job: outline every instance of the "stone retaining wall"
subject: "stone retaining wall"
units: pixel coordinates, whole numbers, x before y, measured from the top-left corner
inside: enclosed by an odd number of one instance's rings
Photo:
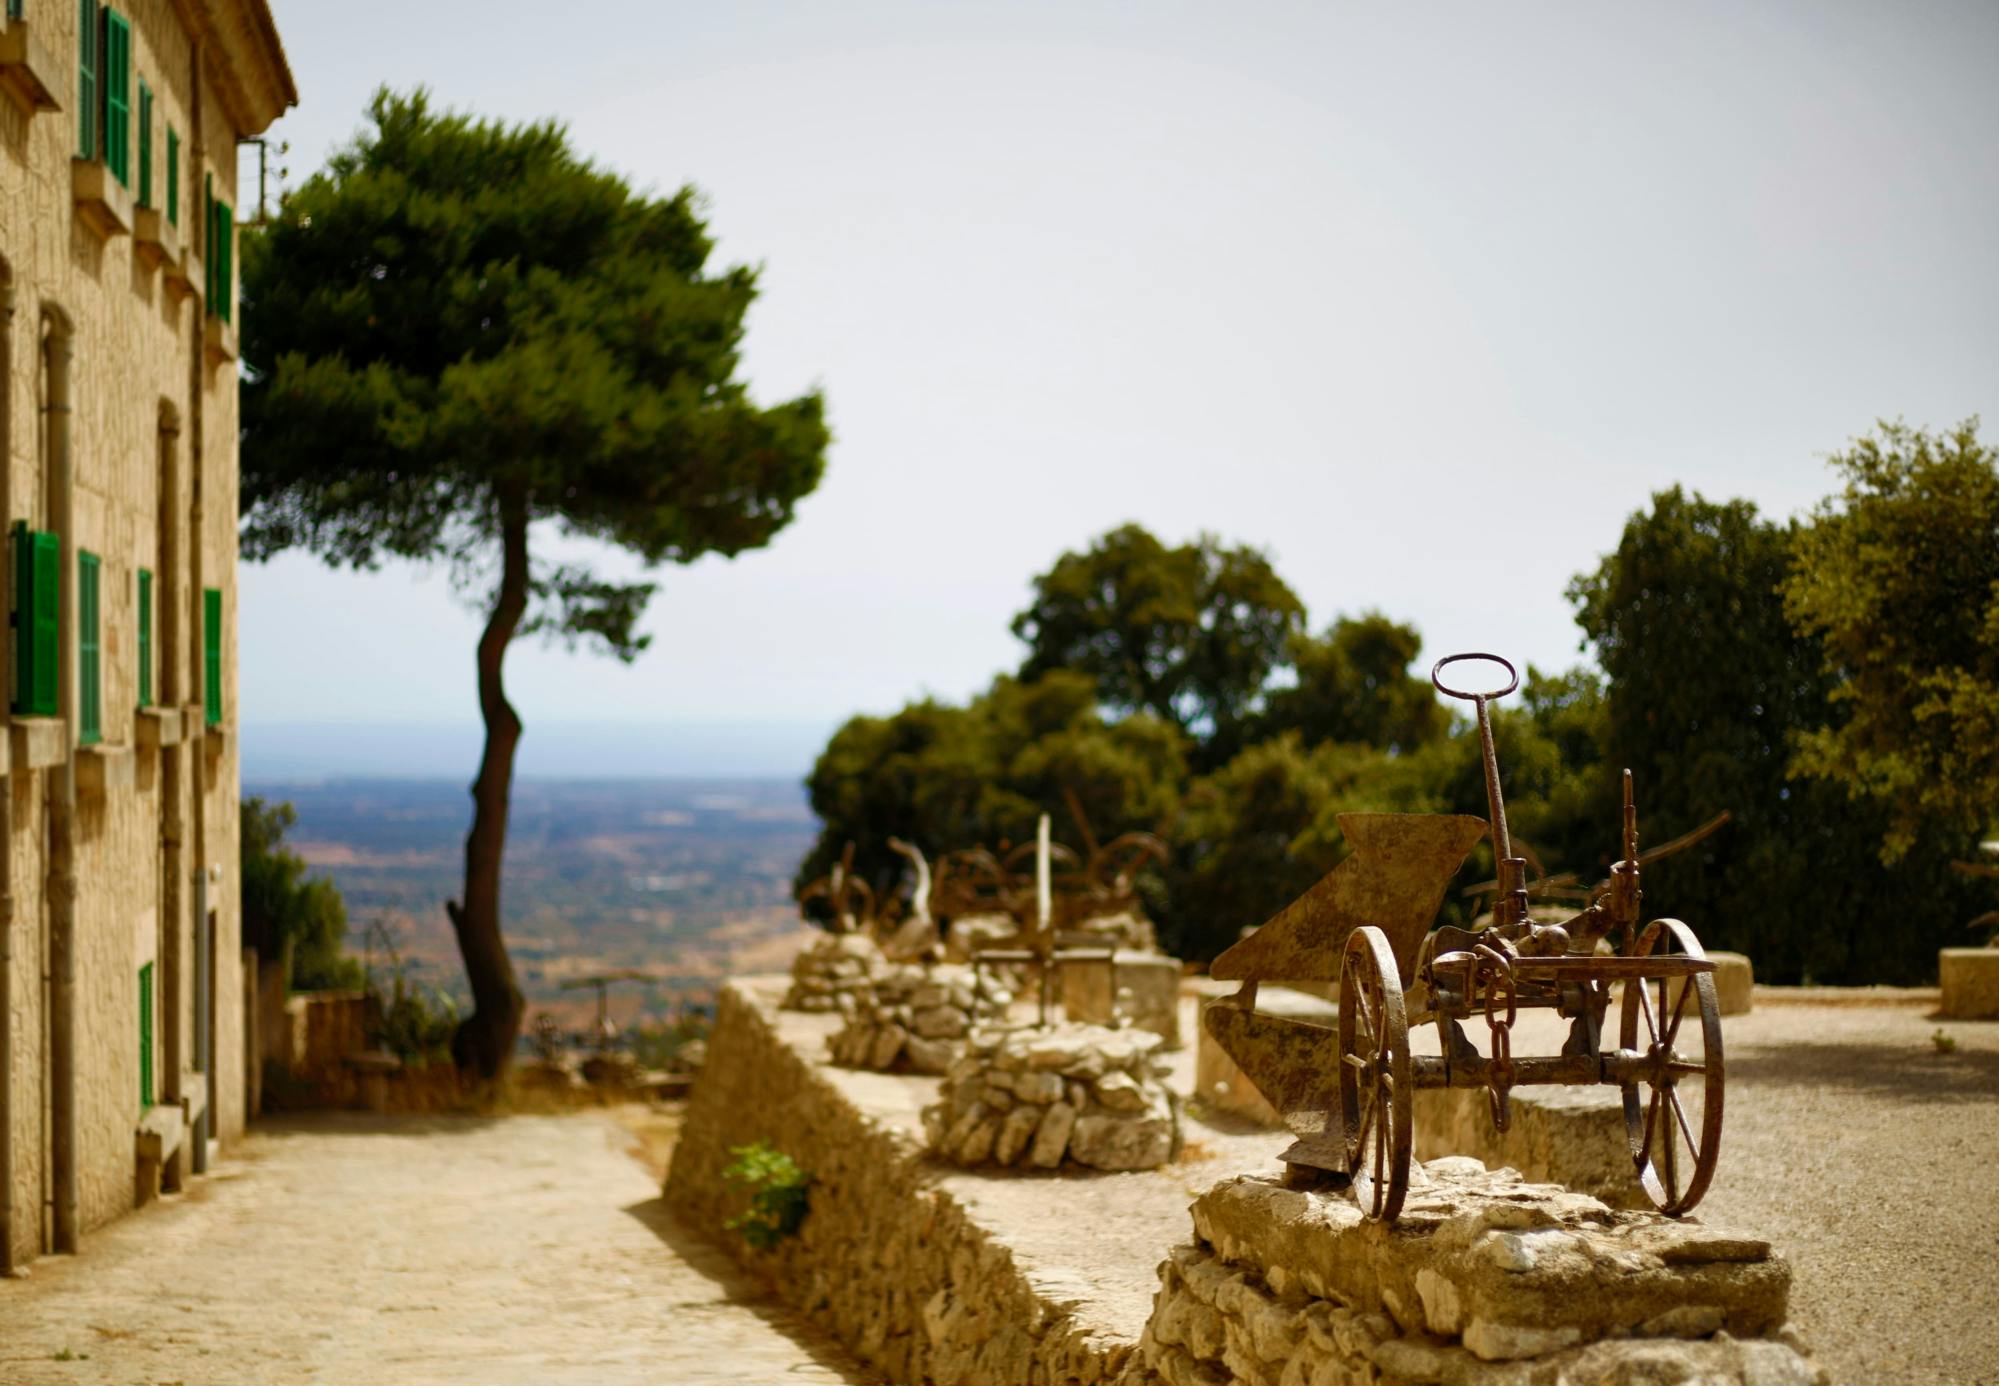
[[[1094,1336],[1067,1310],[1061,1285],[1040,1283],[951,1196],[933,1185],[916,1139],[855,1109],[830,1078],[783,1041],[748,988],[734,981],[723,989],[707,1067],[694,1091],[663,1192],[679,1213],[769,1281],[785,1299],[849,1345],[865,1361],[897,1383],[1098,1383],[1115,1377],[1133,1352],[1133,1343]],[[732,1147],[760,1140],[786,1153],[813,1176],[809,1212],[798,1233],[767,1253],[752,1250],[722,1224],[743,1207],[743,1196],[720,1178]]]

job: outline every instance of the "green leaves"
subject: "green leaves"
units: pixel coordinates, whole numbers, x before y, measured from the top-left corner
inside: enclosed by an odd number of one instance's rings
[[[1247,547],[1226,548],[1212,535],[1170,550],[1138,525],[1127,525],[1104,535],[1086,552],[1064,554],[1050,571],[1034,579],[1034,602],[1011,623],[1013,632],[1031,647],[1019,675],[1030,680],[1052,670],[1068,669],[1091,675],[1104,704],[1118,711],[1146,710],[1188,731],[1202,746],[1230,747],[1259,700],[1267,677],[1284,656],[1287,640],[1303,629],[1304,607],[1261,554]]]
[[[1879,859],[1894,805],[1848,795],[1843,786],[1794,775],[1793,754],[1848,721],[1841,657],[1810,628],[1794,628],[1785,597],[1808,570],[1817,529],[1764,521],[1748,501],[1712,502],[1674,488],[1629,519],[1616,550],[1568,591],[1608,678],[1607,763],[1634,769],[1642,841],[1658,842],[1729,808],[1734,821],[1700,846],[1646,869],[1647,912],[1684,917],[1709,947],[1745,950],[1762,978],[1844,983],[1919,982],[1934,976],[1935,950],[1958,930],[1967,896],[1947,862],[1967,846],[1961,833],[1926,832],[1891,866]],[[1835,606],[1852,601],[1852,588],[1832,577],[1826,590]]]
[[[268,957],[278,957],[289,948],[291,960],[290,986],[301,989],[359,985],[361,966],[345,953],[346,915],[343,899],[331,879],[306,876],[306,862],[296,853],[283,846],[284,835],[296,822],[296,812],[288,801],[273,804],[253,795],[240,803],[240,864],[244,938]]]
[[[1795,567],[1782,587],[1786,613],[1802,632],[1819,637],[1832,707],[1795,742],[1794,772],[1833,782],[1855,797],[1882,804],[1888,815],[1882,858],[1892,863],[1908,853],[1929,824],[1975,833],[1999,823],[1999,465],[1999,453],[1978,443],[1976,419],[1940,435],[1888,422],[1829,460],[1845,480],[1841,493],[1822,504],[1797,542]]]
[[[762,1140],[751,1144],[729,1148],[732,1161],[722,1171],[723,1180],[748,1192],[747,1208],[726,1220],[724,1227],[741,1233],[751,1248],[769,1250],[796,1233],[809,1209],[809,1194],[812,1178],[789,1157]]]
[[[529,523],[627,548],[649,565],[767,544],[820,479],[829,435],[817,393],[763,409],[734,377],[756,275],[743,268],[706,272],[711,243],[692,188],[651,200],[576,155],[554,123],[512,126],[433,111],[426,95],[383,91],[372,102],[371,128],[292,195],[266,228],[245,235],[243,343],[252,375],[243,388],[243,552],[257,558],[301,546],[337,565],[370,566],[389,556],[473,566],[498,538],[501,493],[525,495]],[[534,628],[564,638],[591,637],[628,659],[644,645],[633,633],[653,585],[612,582],[570,566],[535,579],[554,604]]]

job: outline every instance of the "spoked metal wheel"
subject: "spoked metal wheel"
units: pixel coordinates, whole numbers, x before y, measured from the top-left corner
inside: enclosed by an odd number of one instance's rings
[[[1351,933],[1343,958],[1339,1007],[1340,1091],[1348,1167],[1355,1196],[1365,1216],[1391,1222],[1399,1215],[1406,1194],[1412,1147],[1410,1057],[1401,981],[1389,942],[1381,929],[1366,925]]]
[[[1629,1143],[1642,1187],[1664,1213],[1679,1215],[1690,1211],[1705,1194],[1714,1172],[1720,1140],[1725,1077],[1718,1000],[1712,973],[1678,978],[1631,979],[1624,984],[1620,1032],[1621,1048],[1638,1053],[1643,1061],[1637,1076],[1621,1085]],[[1706,956],[1694,933],[1679,920],[1661,919],[1647,925],[1630,949],[1630,956]]]

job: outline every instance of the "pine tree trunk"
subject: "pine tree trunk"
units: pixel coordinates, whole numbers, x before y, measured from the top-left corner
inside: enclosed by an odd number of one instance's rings
[[[474,1012],[461,1022],[452,1040],[453,1058],[462,1073],[482,1079],[498,1078],[510,1062],[526,1009],[500,928],[501,871],[506,837],[514,757],[523,726],[505,697],[501,670],[507,648],[525,613],[528,591],[527,510],[525,495],[515,491],[500,496],[503,567],[494,607],[477,649],[478,692],[486,736],[481,766],[470,791],[476,808],[467,841],[463,901],[447,903],[474,1001]]]

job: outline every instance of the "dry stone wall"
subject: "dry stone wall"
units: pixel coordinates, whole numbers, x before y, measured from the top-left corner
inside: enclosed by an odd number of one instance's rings
[[[874,975],[867,991],[850,991],[853,1002],[845,1027],[828,1039],[829,1051],[835,1063],[850,1068],[943,1075],[964,1050],[965,1039],[979,1018],[1003,1014],[1012,997],[989,975],[974,976],[970,968],[896,965]]]
[[[1328,1386],[1379,1381],[1514,1384],[1587,1382],[1740,1383],[1744,1386],[1811,1386],[1825,1377],[1784,1330],[1790,1267],[1763,1241],[1648,1214],[1613,1211],[1596,1200],[1457,1156],[1422,1166],[1401,1220],[1394,1228],[1368,1223],[1346,1197],[1290,1189],[1258,1177],[1224,1181],[1194,1202],[1194,1244],[1176,1249],[1161,1267],[1161,1288],[1128,1382],[1143,1381],[1147,1370],[1172,1386]]]
[[[801,1011],[855,1013],[871,995],[874,976],[889,966],[875,940],[863,934],[827,935],[800,952],[792,963],[790,985],[783,1002],[784,1008]]]
[[[1027,1270],[948,1193],[934,1186],[931,1166],[912,1135],[858,1111],[829,1076],[781,1038],[757,991],[734,981],[723,990],[706,1068],[695,1089],[663,1192],[679,1214],[770,1282],[789,1303],[838,1337],[888,1380],[905,1383],[1077,1383],[1082,1386],[1114,1380],[1132,1356],[1133,1342],[1106,1338],[1078,1320],[1063,1287]],[[766,1253],[753,1250],[723,1224],[743,1208],[744,1196],[720,1177],[731,1148],[761,1140],[781,1150],[811,1174],[810,1210],[798,1232]]]
[[[950,1068],[939,1102],[922,1112],[931,1151],[964,1167],[988,1164],[1053,1170],[1066,1160],[1100,1170],[1138,1170],[1166,1164],[1179,1150],[1179,1103],[1164,1082],[1172,1066],[1156,1057],[1163,1040],[1149,1031],[1074,1024],[1041,1029],[989,1030],[973,1034],[964,1056]]]

